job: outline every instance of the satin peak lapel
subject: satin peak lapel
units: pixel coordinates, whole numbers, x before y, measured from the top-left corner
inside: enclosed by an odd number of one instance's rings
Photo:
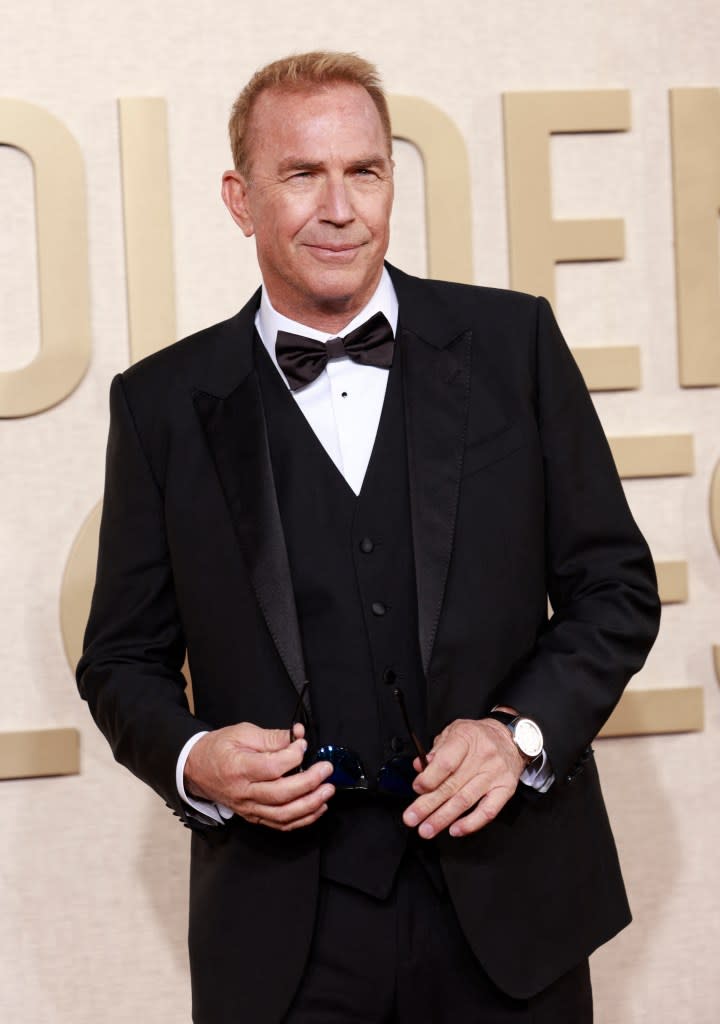
[[[192,399],[204,429],[260,607],[275,645],[295,687],[299,692],[305,683],[305,669],[289,564],[274,484],[261,394],[256,372],[252,370],[229,395],[223,398],[197,390]]]
[[[400,311],[401,323],[399,338],[402,349],[411,515],[418,601],[418,628],[423,669],[427,677],[443,601],[453,544],[465,443],[470,383],[471,330],[462,330],[452,341],[441,347],[402,327],[403,307],[401,299]]]

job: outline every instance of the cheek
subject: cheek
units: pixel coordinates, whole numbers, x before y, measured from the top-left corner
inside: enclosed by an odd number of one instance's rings
[[[387,249],[390,236],[390,226],[387,218],[379,218],[371,227],[371,232],[376,248]]]
[[[392,205],[391,201],[384,200],[376,201],[367,209],[366,222],[371,229],[374,235],[379,239],[389,237],[390,223],[390,217]]]
[[[272,218],[276,234],[285,239],[292,239],[306,227],[313,219],[317,208],[317,204],[310,190],[298,191],[285,197],[281,203],[276,204],[272,212]]]
[[[262,239],[265,244],[274,247],[280,246],[296,233],[302,221],[302,217],[297,202],[292,202],[287,198],[273,197],[271,201],[267,200],[257,202],[251,210],[255,231],[258,240]]]

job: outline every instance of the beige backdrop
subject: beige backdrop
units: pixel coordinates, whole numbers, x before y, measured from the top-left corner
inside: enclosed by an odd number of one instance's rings
[[[634,689],[702,687],[706,714],[704,732],[599,741],[598,756],[636,918],[634,925],[592,960],[599,1024],[716,1024],[720,1007],[720,895],[717,878],[720,706],[711,645],[720,643],[720,557],[712,541],[709,510],[712,471],[720,456],[720,388],[681,389],[678,371],[668,90],[677,87],[720,87],[718,0],[608,2],[509,0],[491,5],[469,0],[368,0],[361,5],[285,0],[259,5],[200,0],[187,8],[164,0],[110,4],[0,1],[0,96],[40,105],[62,122],[80,145],[87,181],[91,362],[83,381],[66,400],[42,413],[0,422],[2,480],[0,630],[5,692],[0,731],[70,726],[81,732],[83,769],[78,776],[1,782],[0,1014],[18,1024],[117,1024],[190,1020],[185,943],[188,836],[152,794],[118,768],[78,699],[63,648],[59,614],[61,579],[79,527],[101,495],[109,380],[130,361],[117,99],[141,96],[166,97],[178,334],[183,335],[234,312],[258,282],[253,253],[218,201],[219,176],[229,161],[224,126],[231,98],[258,64],[293,50],[328,47],[356,50],[378,62],[390,92],[430,100],[454,121],[468,149],[472,191],[472,252],[476,282],[506,287],[509,276],[502,96],[503,92],[624,88],[630,91],[632,127],[627,133],[555,136],[551,145],[554,216],[625,219],[625,260],[559,265],[555,276],[557,314],[572,345],[637,345],[641,353],[642,389],[594,396],[608,434],[691,434],[696,463],[693,475],[627,482],[627,494],[658,559],[689,562],[689,601],[666,606],[660,640]],[[29,160],[15,148],[0,149],[0,372],[31,362],[40,342],[32,170]],[[392,259],[411,272],[427,272],[422,163],[415,148],[400,142]]]

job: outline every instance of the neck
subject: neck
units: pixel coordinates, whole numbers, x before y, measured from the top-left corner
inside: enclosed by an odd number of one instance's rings
[[[355,295],[329,300],[325,303],[317,300],[311,303],[289,303],[281,296],[276,296],[264,283],[270,303],[275,311],[303,326],[332,335],[338,335],[370,301],[375,293],[382,273],[382,268],[380,274],[371,287],[363,291],[362,295]]]

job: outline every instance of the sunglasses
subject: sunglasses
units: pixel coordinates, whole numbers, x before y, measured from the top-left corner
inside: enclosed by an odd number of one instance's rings
[[[324,744],[304,759],[303,769],[321,761],[329,761],[333,766],[333,773],[326,781],[335,786],[336,790],[370,792],[381,795],[405,798],[414,798],[413,782],[417,774],[413,766],[414,755],[395,755],[383,764],[374,777],[369,777],[361,758],[356,752],[346,747],[334,744]],[[427,755],[422,743],[411,725],[402,690],[397,686],[392,693],[399,705],[405,726],[423,770],[427,767]],[[305,682],[298,699],[289,731],[290,741],[294,741],[294,726],[303,719],[302,724],[306,725],[303,701],[310,682]]]

